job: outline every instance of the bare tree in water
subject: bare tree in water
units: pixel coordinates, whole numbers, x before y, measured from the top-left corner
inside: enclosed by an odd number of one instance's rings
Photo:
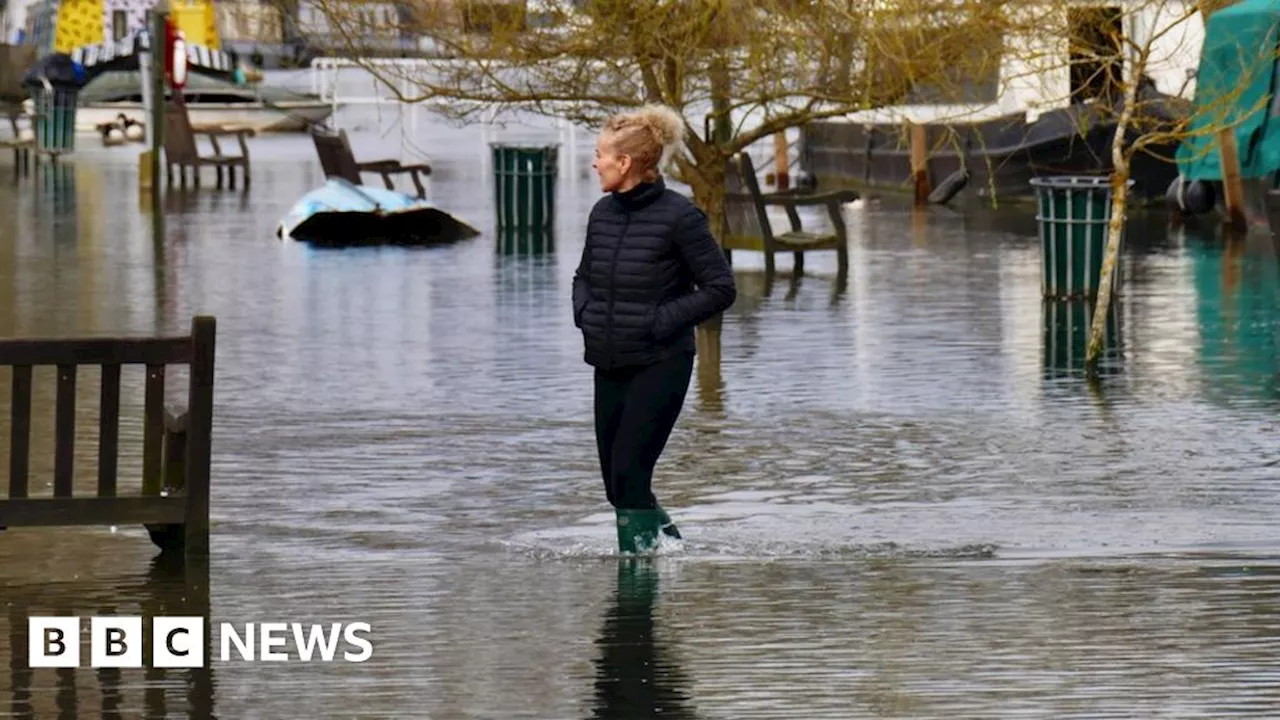
[[[596,127],[612,112],[656,101],[678,109],[686,119],[688,155],[676,158],[672,176],[690,186],[695,202],[705,211],[718,238],[725,238],[725,176],[728,159],[752,144],[808,123],[899,102],[920,83],[944,87],[999,62],[998,54],[974,52],[974,47],[998,48],[1006,16],[1004,0],[898,0],[890,3],[853,0],[544,0],[535,3],[417,0],[402,12],[398,31],[434,48],[441,60],[415,64],[382,64],[373,60],[385,22],[371,19],[362,0],[316,0],[347,56],[396,92],[403,101],[421,103],[455,118],[513,110],[530,111]],[[719,366],[719,318],[698,329],[699,356]]]
[[[1212,101],[1190,103],[1193,75],[1184,71],[1195,67],[1201,54],[1204,24],[1210,13],[1233,4],[1233,0],[1139,0],[1095,6],[1064,0],[1052,0],[1031,4],[1008,23],[1011,31],[1031,40],[1018,50],[1027,77],[1043,78],[1057,89],[1045,95],[1053,102],[1087,103],[1088,111],[1080,113],[1078,130],[1083,136],[1100,125],[1113,126],[1110,142],[1110,213],[1105,250],[1086,351],[1086,369],[1095,376],[1102,351],[1112,297],[1112,286],[1128,211],[1133,162],[1142,156],[1175,163],[1174,148],[1183,147],[1182,161],[1190,159],[1189,150],[1202,154],[1216,148],[1218,138],[1264,106],[1245,101],[1244,90],[1264,73],[1269,77],[1276,53],[1253,46],[1237,48],[1233,56],[1242,72],[1231,84],[1216,88]]]

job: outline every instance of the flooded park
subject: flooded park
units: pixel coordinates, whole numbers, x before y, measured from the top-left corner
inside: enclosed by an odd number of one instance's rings
[[[1280,704],[1280,537],[1278,533],[1277,249],[1265,231],[1230,241],[1211,222],[1168,228],[1163,210],[1130,223],[1113,354],[1098,384],[1085,381],[1082,333],[1060,330],[1061,308],[1042,304],[1040,252],[1033,207],[1012,203],[995,212],[934,207],[918,216],[886,196],[845,207],[851,245],[848,283],[835,283],[835,254],[815,255],[795,283],[786,257],[769,285],[758,253],[734,252],[739,298],[724,318],[720,371],[698,373],[654,486],[686,537],[650,561],[620,560],[595,458],[591,378],[569,301],[587,211],[600,194],[590,171],[592,136],[582,129],[562,156],[554,247],[540,253],[508,252],[495,239],[488,141],[516,132],[422,116],[409,127],[379,108],[353,107],[336,114],[362,159],[426,154],[432,202],[480,228],[481,236],[445,247],[324,250],[276,238],[276,224],[301,195],[324,181],[306,134],[254,137],[251,188],[169,191],[160,223],[138,193],[137,147],[102,148],[84,137],[73,163],[19,178],[0,156],[0,334],[6,336],[183,335],[195,314],[215,315],[218,327],[212,473],[212,560],[198,583],[168,571],[141,527],[0,531],[0,718],[1046,718],[1275,716]],[[370,623],[373,654],[365,663],[220,661],[205,670],[28,668],[28,615],[177,615],[209,613],[216,657],[221,623]],[[52,383],[37,372],[32,462],[37,489],[52,468]],[[141,378],[126,376],[122,395],[121,478],[140,442]],[[76,466],[92,486],[97,385],[84,378]],[[548,121],[534,134],[554,142],[562,132]],[[8,369],[0,373],[0,402],[9,407]]]

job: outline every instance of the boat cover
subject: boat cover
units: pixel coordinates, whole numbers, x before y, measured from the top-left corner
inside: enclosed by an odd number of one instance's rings
[[[342,178],[330,178],[324,185],[309,192],[296,202],[279,224],[277,232],[278,237],[325,245],[371,245],[380,244],[425,245],[449,243],[479,235],[474,227],[425,201],[396,191],[373,187],[358,186]]]
[[[1275,117],[1280,108],[1276,91],[1276,50],[1280,40],[1280,0],[1244,0],[1235,5],[1216,11],[1208,20],[1197,77],[1194,106],[1184,138],[1177,152],[1180,175],[1191,180],[1222,180],[1217,131],[1234,124],[1241,172],[1244,178],[1263,178],[1280,169],[1280,126]]]
[[[70,52],[71,59],[84,67],[87,75],[91,79],[102,72],[124,69],[135,69],[138,65],[138,53],[151,50],[151,39],[149,30],[139,30],[118,41],[111,41],[78,47]],[[235,68],[232,58],[228,52],[190,43],[186,43],[187,60],[191,72],[202,72],[229,77]]]

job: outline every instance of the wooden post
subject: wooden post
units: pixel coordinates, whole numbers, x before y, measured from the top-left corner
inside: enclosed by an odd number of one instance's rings
[[[916,208],[925,207],[930,191],[927,162],[927,139],[925,125],[912,122],[910,147],[911,159],[911,170],[914,183],[914,198]]]
[[[151,77],[143,79],[150,84],[152,101],[151,116],[148,121],[151,131],[151,141],[150,156],[145,159],[151,167],[148,175],[154,211],[159,211],[161,194],[159,178],[162,170],[161,155],[163,144],[165,117],[165,71],[167,51],[164,45],[168,14],[167,2],[160,0],[151,14],[150,33]]]
[[[776,179],[776,190],[781,191],[789,189],[789,150],[785,131],[774,134],[775,171]]]
[[[186,525],[185,554],[187,558],[204,558],[209,556],[209,507],[211,447],[216,321],[212,316],[200,316],[193,319],[191,332],[193,352],[190,368],[187,427],[185,492],[187,500],[185,518]]]
[[[1224,208],[1227,215],[1226,219],[1232,230],[1241,232],[1248,228],[1244,208],[1244,189],[1241,175],[1235,131],[1233,127],[1218,131],[1220,147],[1220,162],[1224,191]]]
[[[187,421],[188,416],[186,412],[176,414],[166,411],[165,416],[163,475],[164,488],[170,492],[185,491],[186,471]]]

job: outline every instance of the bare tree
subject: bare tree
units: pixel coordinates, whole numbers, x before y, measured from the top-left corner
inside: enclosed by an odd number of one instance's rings
[[[761,140],[818,119],[836,117],[898,101],[915,84],[962,73],[970,38],[950,36],[963,19],[965,28],[999,35],[1004,3],[975,0],[903,0],[886,4],[853,0],[552,0],[527,3],[418,0],[406,13],[402,32],[421,37],[443,57],[438,62],[411,66],[368,63],[373,28],[365,20],[362,0],[317,0],[353,62],[383,80],[407,102],[421,102],[455,118],[511,110],[533,111],[595,127],[613,111],[657,101],[681,110],[687,120],[689,155],[677,159],[676,172],[719,229],[723,206],[724,172],[728,157]]]
[[[595,127],[613,112],[654,101],[679,109],[686,121],[688,154],[674,159],[673,176],[687,184],[722,242],[726,232],[724,203],[727,160],[755,143],[807,123],[899,102],[913,86],[966,76],[965,66],[999,61],[967,51],[978,33],[1000,38],[1008,0],[678,0],[544,0],[525,2],[415,0],[402,15],[400,32],[421,38],[440,58],[433,62],[397,65],[373,63],[375,29],[363,20],[363,0],[314,0],[341,39],[344,54],[395,91],[405,102],[419,102],[455,118],[514,110],[531,111]],[[718,318],[699,330],[699,345],[718,362]]]
[[[1050,0],[1038,4],[1007,25],[1012,31],[1034,40],[1020,48],[1026,76],[1057,81],[1057,91],[1046,93],[1050,101],[1084,103],[1088,110],[1079,114],[1079,132],[1084,135],[1100,125],[1112,126],[1110,154],[1110,213],[1104,257],[1086,353],[1086,366],[1093,375],[1102,352],[1115,271],[1128,210],[1133,161],[1143,154],[1171,163],[1213,150],[1218,138],[1264,106],[1246,97],[1245,90],[1266,72],[1268,78],[1276,56],[1273,48],[1240,45],[1231,52],[1231,63],[1240,74],[1224,86],[1219,77],[1211,100],[1187,101],[1193,76],[1182,71],[1200,58],[1203,22],[1213,12],[1234,3],[1230,0],[1130,0],[1103,8],[1066,0]],[[1218,52],[1231,49],[1219,41]],[[1169,148],[1181,148],[1177,159]],[[1166,86],[1158,89],[1157,74]]]

